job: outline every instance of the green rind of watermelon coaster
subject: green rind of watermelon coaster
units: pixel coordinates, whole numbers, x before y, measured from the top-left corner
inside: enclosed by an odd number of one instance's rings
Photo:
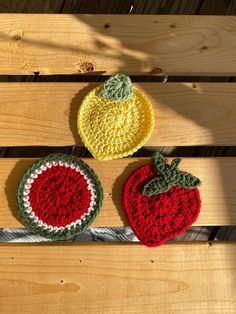
[[[25,226],[35,233],[47,238],[55,241],[60,240],[70,240],[88,228],[97,216],[101,208],[103,200],[103,190],[100,182],[95,172],[84,162],[77,157],[63,154],[52,154],[41,159],[30,166],[26,171],[22,177],[17,190],[17,202],[19,209],[21,220]],[[79,209],[80,202],[76,201],[78,206],[69,212],[67,211],[65,214],[56,216],[55,211],[57,211],[56,202],[60,203],[60,199],[67,194],[73,199],[80,196],[74,192],[78,190],[87,197],[86,202],[89,202],[88,209],[81,208],[82,213],[79,218]],[[65,189],[62,195],[58,194],[57,185],[57,180],[60,180],[61,184]],[[71,222],[60,226],[59,220],[62,221],[63,219]],[[58,222],[55,226],[47,223],[53,219]],[[52,205],[50,210],[45,210],[46,202]],[[67,209],[60,205],[58,211],[62,212]],[[43,195],[45,190],[49,191],[45,198]],[[76,184],[76,177],[81,183],[81,185]],[[71,206],[69,200],[65,206]],[[83,184],[83,191],[79,190]],[[76,215],[77,212],[77,218],[70,219]],[[50,180],[53,181],[50,189]],[[69,182],[67,187],[65,182]],[[43,220],[40,218],[44,214]],[[43,183],[44,177],[46,182]],[[52,214],[49,213],[53,210]],[[81,202],[85,200],[81,199]],[[40,212],[42,206],[42,212]]]

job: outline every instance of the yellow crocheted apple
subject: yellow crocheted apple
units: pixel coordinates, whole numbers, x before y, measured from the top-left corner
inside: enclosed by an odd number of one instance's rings
[[[117,74],[108,79],[104,84],[90,91],[81,104],[78,114],[78,131],[84,144],[95,158],[101,160],[107,160],[124,157],[132,154],[142,147],[150,136],[153,129],[154,121],[154,117],[151,103],[141,90],[133,86],[129,77],[122,74]]]

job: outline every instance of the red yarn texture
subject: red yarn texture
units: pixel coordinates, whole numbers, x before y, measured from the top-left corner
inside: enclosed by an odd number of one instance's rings
[[[88,210],[91,198],[91,193],[87,188],[87,183],[82,175],[69,167],[61,166],[54,166],[41,173],[34,181],[30,190],[29,201],[36,216],[45,223],[54,227],[64,227],[80,218]]]
[[[132,173],[124,185],[123,196],[123,205],[131,226],[138,239],[146,246],[152,247],[160,245],[169,239],[186,231],[190,225],[192,225],[199,215],[201,204],[200,195],[197,188],[191,189],[187,189],[177,186],[173,187],[168,191],[164,193],[151,196],[146,196],[142,194],[142,190],[145,184],[154,178],[158,176],[152,165],[148,164],[141,167]]]

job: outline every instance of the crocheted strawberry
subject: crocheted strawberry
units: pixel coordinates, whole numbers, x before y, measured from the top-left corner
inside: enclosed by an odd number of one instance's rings
[[[200,185],[200,180],[191,174],[183,171],[179,170],[178,165],[182,159],[174,159],[170,166],[159,152],[153,156],[153,163],[142,166],[132,173],[124,185],[123,196],[123,205],[131,226],[138,239],[145,245],[150,247],[159,245],[171,238],[186,231],[189,226],[193,224],[199,214],[201,204],[199,191],[196,187]]]
[[[44,157],[30,166],[21,179],[17,192],[17,200],[22,222],[32,231],[53,240],[67,240],[84,231],[90,225],[97,215],[101,207],[103,198],[103,191],[100,183],[95,173],[85,162],[74,156],[59,154],[55,154]]]

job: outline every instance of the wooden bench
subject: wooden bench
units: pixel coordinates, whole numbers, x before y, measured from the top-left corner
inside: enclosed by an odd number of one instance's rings
[[[0,244],[0,313],[8,313],[127,313],[236,313],[236,273],[235,269],[236,247],[234,242],[178,242],[151,249],[137,243],[111,244],[4,244]],[[1,14],[0,19],[1,26],[0,39],[0,73],[9,75],[22,74],[78,74],[84,72],[93,72],[97,74],[110,74],[122,71],[127,74],[208,75],[234,75],[236,71],[236,17],[197,16],[45,15]],[[181,83],[138,83],[152,101],[156,120],[154,132],[146,145],[153,146],[169,145],[182,146],[205,145],[236,145],[236,83]],[[0,83],[0,146],[61,146],[82,144],[77,134],[76,117],[79,105],[84,96],[96,83],[28,82],[14,83]],[[201,187],[202,210],[195,226],[236,226],[236,157],[217,158],[184,158],[182,167],[200,177],[203,183]],[[100,177],[105,193],[104,205],[93,226],[99,227],[124,226],[128,224],[121,205],[121,188],[128,175],[141,164],[146,163],[147,158],[130,158],[103,162],[92,159],[86,159]],[[0,158],[0,228],[12,228],[23,227],[18,219],[15,198],[16,187],[20,177],[33,159],[23,158]]]

